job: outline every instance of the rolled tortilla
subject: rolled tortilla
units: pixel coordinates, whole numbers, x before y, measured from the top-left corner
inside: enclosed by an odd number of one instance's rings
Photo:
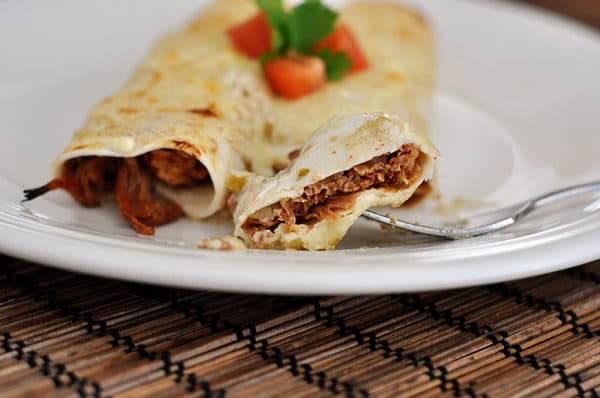
[[[105,192],[76,192],[86,190],[93,191],[101,184],[108,193],[115,173],[113,163],[107,170],[97,170],[105,164],[94,163],[93,172],[101,175],[91,185],[86,182],[92,178],[83,175],[83,169],[89,159],[107,158],[121,159],[138,158],[139,165],[129,163],[130,173],[152,173],[153,186],[146,190],[152,202],[166,203],[162,197],[166,197],[181,207],[184,214],[197,219],[208,217],[223,207],[227,193],[225,182],[232,171],[250,169],[262,173],[272,174],[270,150],[264,135],[272,126],[267,122],[266,105],[269,94],[265,87],[258,63],[242,57],[233,50],[225,34],[225,27],[233,25],[239,16],[254,9],[251,2],[241,3],[222,1],[215,3],[184,29],[169,35],[159,42],[129,81],[119,92],[103,101],[92,110],[83,127],[75,133],[70,143],[54,164],[55,187],[65,188],[81,203],[92,207],[98,204],[97,195]],[[194,159],[207,171],[207,177],[194,183],[177,184],[185,176],[179,176],[174,179],[167,175],[176,160],[180,163],[189,162],[188,156]],[[163,150],[156,159],[160,171],[155,170],[144,155]],[[154,223],[160,225],[177,217],[173,216]],[[75,182],[64,182],[71,173]],[[165,156],[176,151],[181,159],[173,159],[176,155]],[[127,200],[137,200],[138,193]],[[193,171],[189,166],[183,173]],[[231,8],[235,4],[241,7],[237,9]],[[91,166],[85,172],[90,174]]]
[[[238,203],[234,213],[235,235],[243,239],[249,246],[259,248],[287,248],[317,250],[334,248],[358,217],[367,209],[374,206],[399,206],[409,199],[420,185],[432,177],[438,152],[425,136],[412,130],[408,124],[397,117],[382,113],[371,113],[335,118],[318,130],[304,145],[295,161],[289,167],[273,177],[249,176],[238,196]]]
[[[207,169],[209,177],[196,187],[178,188],[157,181],[156,187],[159,192],[178,203],[186,214],[194,218],[205,218],[220,209],[225,199],[225,180],[232,169],[244,169],[239,155],[230,145],[220,132],[223,128],[222,124],[218,121],[200,119],[196,116],[181,114],[165,114],[150,116],[120,124],[101,135],[85,134],[74,139],[72,143],[58,159],[55,164],[55,175],[60,178],[65,174],[65,163],[71,159],[92,156],[123,158],[132,158],[157,150],[169,149],[185,153],[196,159]],[[177,134],[167,134],[163,132],[173,128],[177,126]]]
[[[66,188],[80,203],[90,206],[98,205],[97,194],[111,192],[113,178],[123,186],[135,184],[137,192],[122,192],[116,197],[122,214],[126,204],[144,197],[149,208],[161,210],[159,204],[171,201],[181,208],[167,217],[145,217],[149,225],[159,225],[173,220],[183,213],[193,218],[206,218],[222,208],[229,193],[226,182],[232,173],[244,170],[268,177],[289,163],[287,153],[303,144],[313,131],[336,115],[380,111],[398,114],[422,132],[426,131],[427,110],[432,86],[433,62],[430,30],[422,18],[407,8],[392,3],[358,2],[340,10],[340,21],[350,27],[369,60],[369,70],[348,75],[339,81],[329,82],[321,89],[296,101],[289,101],[274,96],[265,81],[260,63],[236,52],[226,36],[226,29],[255,15],[258,10],[252,0],[217,0],[181,30],[168,35],[158,43],[122,89],[96,106],[55,164],[55,180],[42,188],[27,191],[30,199],[53,188]],[[207,177],[182,184],[172,183],[184,179],[182,175],[161,179],[174,161],[187,164],[186,173],[194,172],[198,177],[205,168]],[[169,151],[156,154],[163,161],[158,172],[147,160],[146,154],[167,150],[183,156],[178,157]],[[143,208],[136,215],[125,215],[128,220],[145,218]],[[191,170],[188,158],[196,159],[201,170]],[[121,169],[124,163],[128,169],[120,173],[113,169]],[[117,159],[116,163],[97,158]],[[138,163],[123,160],[136,158]],[[134,184],[135,173],[141,175]],[[153,180],[148,188],[148,178]]]

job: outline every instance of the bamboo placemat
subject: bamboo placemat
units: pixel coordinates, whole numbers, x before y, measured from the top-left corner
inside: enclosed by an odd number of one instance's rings
[[[361,397],[576,397],[598,397],[600,393],[600,262],[569,270],[520,281],[452,291],[379,296],[346,296],[306,298],[228,294],[154,287],[73,274],[4,257],[0,271],[0,397],[187,397],[321,397],[334,396]]]

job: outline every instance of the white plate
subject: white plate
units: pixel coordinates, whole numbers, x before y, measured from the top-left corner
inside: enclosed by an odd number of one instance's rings
[[[518,226],[493,235],[456,242],[450,242],[382,231],[377,225],[359,221],[337,251],[324,253],[251,251],[230,253],[195,250],[191,244],[203,237],[228,233],[231,227],[215,219],[207,223],[180,222],[158,229],[156,238],[138,238],[110,207],[93,210],[80,208],[63,193],[52,193],[23,207],[19,204],[22,188],[40,185],[50,177],[50,165],[95,102],[118,89],[155,39],[197,11],[199,1],[106,1],[100,2],[20,0],[0,2],[0,117],[3,148],[0,160],[0,250],[8,254],[76,271],[146,282],[196,288],[269,293],[361,293],[413,291],[472,285],[540,274],[600,258],[600,198],[592,196],[571,202],[568,206],[534,214]],[[598,113],[600,106],[600,34],[543,12],[498,1],[438,0],[414,0],[435,28],[439,68],[439,91],[435,99],[432,135],[443,155],[439,163],[439,182],[444,200],[449,203],[458,197],[474,205],[502,206],[551,189],[600,178]],[[480,210],[473,207],[462,207],[461,214]],[[427,217],[417,212],[410,217]]]

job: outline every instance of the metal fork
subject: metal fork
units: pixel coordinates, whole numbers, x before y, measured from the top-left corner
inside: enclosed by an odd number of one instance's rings
[[[454,240],[469,238],[498,231],[514,224],[533,211],[547,205],[569,198],[591,192],[600,191],[600,181],[596,181],[590,183],[582,184],[569,187],[547,193],[509,207],[493,212],[499,214],[493,221],[471,227],[435,226],[427,226],[414,223],[405,222],[383,214],[369,210],[365,211],[362,216],[370,220],[392,227],[416,233],[444,238]]]

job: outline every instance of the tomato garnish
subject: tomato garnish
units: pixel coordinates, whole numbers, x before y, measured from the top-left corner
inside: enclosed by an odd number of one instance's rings
[[[227,34],[233,46],[240,52],[251,58],[260,58],[264,73],[274,93],[288,99],[294,99],[314,91],[324,85],[327,80],[335,81],[341,79],[349,72],[357,72],[368,68],[368,62],[349,28],[342,24],[335,26],[339,14],[319,0],[306,0],[291,8],[285,8],[283,0],[256,0],[257,6],[261,11],[253,17],[227,30]]]
[[[360,71],[368,68],[368,61],[362,52],[351,31],[344,25],[340,23],[330,35],[318,43],[313,47],[314,51],[319,51],[325,49],[329,49],[334,52],[342,52],[346,54],[351,61],[351,71],[354,72]]]
[[[288,99],[294,99],[310,93],[318,89],[326,83],[326,69],[323,60],[315,56],[290,55],[285,57],[279,57],[266,62],[264,65],[264,73],[273,91],[278,95]]]
[[[258,58],[261,54],[271,52],[271,28],[268,22],[265,14],[261,12],[255,16],[227,30],[227,34],[235,48],[240,52],[252,58]]]

